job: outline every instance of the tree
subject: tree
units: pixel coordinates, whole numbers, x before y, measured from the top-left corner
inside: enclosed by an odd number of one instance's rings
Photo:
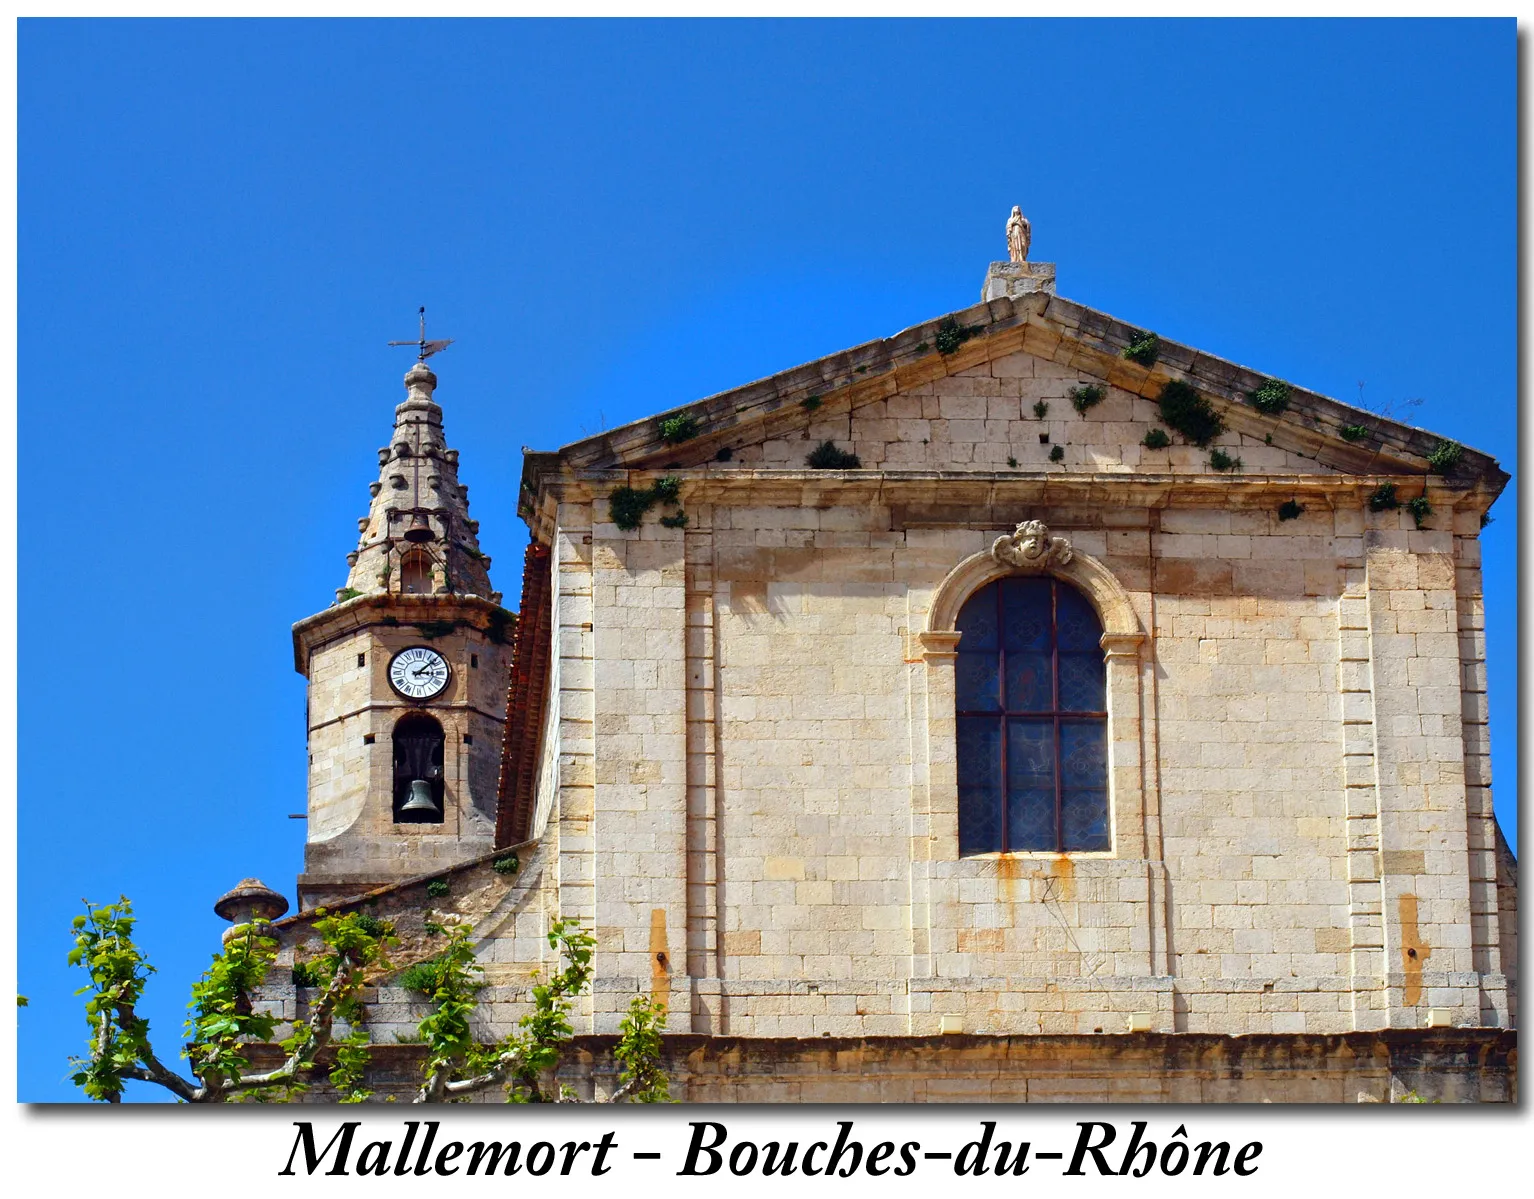
[[[279,1018],[255,1010],[251,997],[276,961],[278,942],[262,919],[238,927],[193,988],[184,1051],[192,1078],[166,1067],[150,1046],[148,1021],[135,1012],[152,968],[134,942],[132,903],[124,896],[117,904],[88,908],[73,921],[75,944],[68,960],[88,970],[86,1014],[91,1031],[89,1056],[75,1059],[73,1079],[91,1099],[119,1103],[127,1079],[160,1084],[185,1102],[291,1101],[324,1078],[345,1102],[361,1102],[373,1094],[364,1084],[370,1059],[361,992],[393,969],[386,950],[397,943],[391,923],[363,913],[320,914],[314,925],[325,951],[294,968],[321,992],[306,1020],[295,1020],[281,1046],[287,1056],[278,1068],[250,1074],[249,1046],[270,1041]],[[427,931],[447,939],[438,955],[407,968],[400,980],[427,995],[433,1011],[420,1022],[416,1038],[426,1045],[425,1075],[414,1102],[453,1101],[500,1084],[511,1102],[573,1101],[574,1094],[553,1084],[553,1075],[574,1032],[568,1019],[573,1002],[589,987],[594,939],[573,920],[555,920],[547,935],[562,964],[550,979],[532,986],[533,1009],[507,1039],[490,1046],[478,1044],[470,1026],[482,980],[469,927],[451,916],[427,921]],[[640,994],[631,1004],[615,1054],[624,1068],[611,1101],[664,1102],[670,1098],[658,1056],[666,1006]],[[336,1021],[344,1022],[351,1031],[337,1036]]]

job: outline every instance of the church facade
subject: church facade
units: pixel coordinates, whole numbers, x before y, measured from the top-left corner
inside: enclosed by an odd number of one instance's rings
[[[581,1013],[585,1088],[608,1085],[602,1049],[636,991],[665,998],[683,1095],[693,1098],[1388,1098],[1407,1089],[1451,1098],[1510,1099],[1517,1011],[1516,866],[1491,812],[1479,530],[1508,477],[1484,454],[1168,341],[1056,295],[1053,274],[1008,227],[1014,261],[991,265],[980,305],[523,462],[519,509],[531,532],[515,634],[486,573],[424,362],[414,369],[338,604],[294,627],[297,664],[310,680],[310,843],[284,953],[305,942],[314,905],[368,905],[402,928],[401,964],[432,951],[425,914],[446,909],[474,922],[486,973],[486,1037],[513,1026],[554,917],[576,918],[597,934],[596,981]],[[420,1020],[420,997],[383,986],[369,1009],[383,1041]],[[279,985],[267,999],[297,1015],[305,997]],[[1264,1082],[1242,1052],[1283,1064]]]

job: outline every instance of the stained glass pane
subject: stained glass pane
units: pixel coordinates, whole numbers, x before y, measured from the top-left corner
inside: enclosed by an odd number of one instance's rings
[[[996,711],[1000,710],[999,677],[999,656],[996,652],[966,653],[961,650],[957,657],[955,675],[956,711]]]
[[[1055,778],[1053,722],[1045,720],[1028,720],[1010,719],[1008,723],[1008,785],[1013,791],[1046,786],[1053,790]]]
[[[1060,727],[1061,782],[1065,789],[1093,788],[1098,789],[1106,787],[1107,771],[1107,754],[1104,722],[1100,720],[1062,721]]]
[[[1001,581],[1003,642],[1008,655],[1024,650],[1047,654],[1050,648],[1051,622],[1051,580],[1044,578],[1008,578]]]
[[[1106,711],[1105,672],[1104,661],[1100,650],[1089,653],[1059,653],[1059,701],[1061,711]]]
[[[1001,720],[990,718],[960,717],[957,722],[957,768],[959,809],[958,814],[960,853],[994,852],[1001,849],[1002,794],[1001,787]]]
[[[996,582],[984,587],[971,596],[961,608],[955,627],[960,633],[960,652],[995,651],[999,646],[997,619]]]
[[[1008,844],[1011,851],[1056,850],[1054,788],[1014,790],[1009,797],[1008,823]]]
[[[1101,623],[1094,609],[1083,595],[1070,586],[1062,584],[1057,587],[1057,632],[1059,647],[1062,651],[1092,651],[1100,653]]]
[[[1064,851],[1093,852],[1110,850],[1111,846],[1108,825],[1107,794],[1105,790],[1068,790],[1063,791],[1061,810]]]
[[[1052,661],[1048,653],[1007,653],[1006,660],[1007,711],[1016,712],[1048,712],[1053,710],[1052,677]]]

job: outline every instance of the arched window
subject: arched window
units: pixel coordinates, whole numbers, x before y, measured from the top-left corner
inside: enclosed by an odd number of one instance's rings
[[[433,563],[429,554],[418,548],[406,552],[401,564],[401,590],[407,594],[428,594],[432,592]]]
[[[445,738],[443,728],[436,719],[422,713],[410,713],[400,719],[393,729],[393,818],[396,823],[443,823],[444,791],[443,770]],[[423,802],[429,798],[431,807]],[[415,786],[419,781],[424,787]]]
[[[955,675],[959,846],[962,855],[1004,851],[1105,851],[1111,848],[1108,812],[1105,672],[1101,621],[1089,601],[1071,585],[1047,576],[1008,576],[985,585],[966,600],[955,623],[960,635]]]

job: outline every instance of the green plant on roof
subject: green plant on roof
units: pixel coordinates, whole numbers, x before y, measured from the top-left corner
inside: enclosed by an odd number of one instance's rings
[[[1450,441],[1440,441],[1427,458],[1430,469],[1436,473],[1447,476],[1459,462],[1463,453],[1463,448],[1460,444]]]
[[[915,352],[920,353],[924,353],[928,351],[930,347],[926,341],[921,341],[915,348]]]
[[[1347,442],[1355,442],[1364,438],[1369,431],[1366,425],[1347,425],[1340,428],[1339,435]]]
[[[680,480],[672,475],[657,480],[650,488],[638,489],[627,486],[617,488],[609,495],[609,513],[612,523],[620,529],[627,531],[637,530],[649,509],[657,503],[677,503],[680,490]]]
[[[935,338],[936,347],[941,355],[950,355],[955,352],[966,342],[977,335],[980,330],[980,326],[962,326],[950,315],[940,322]]]
[[[1247,400],[1259,411],[1267,415],[1277,415],[1286,410],[1289,405],[1292,388],[1286,383],[1276,379],[1268,379],[1252,392],[1246,393]]]
[[[498,874],[507,875],[515,874],[520,868],[520,861],[516,852],[494,858],[492,865],[493,870]]]
[[[338,592],[336,601],[338,604],[346,602],[363,594],[363,592],[355,588],[347,587],[342,589]]]
[[[661,438],[668,445],[680,444],[696,436],[699,430],[699,424],[696,418],[688,413],[659,420],[659,430]]]
[[[844,470],[857,469],[861,466],[857,454],[840,450],[833,440],[826,439],[806,456],[806,464],[813,469],[822,470]]]
[[[1287,521],[1296,519],[1304,513],[1304,507],[1292,499],[1284,502],[1277,510],[1277,514],[1280,521]]]
[[[1217,447],[1211,451],[1209,458],[1209,465],[1216,471],[1223,472],[1238,471],[1242,465],[1240,457],[1232,457],[1223,450]]]
[[[1072,387],[1069,392],[1069,397],[1073,406],[1078,413],[1083,415],[1091,408],[1101,402],[1106,392],[1102,386],[1088,384],[1080,386]]]
[[[1036,419],[1042,420],[1046,418],[1050,406],[1048,401],[1040,400],[1033,404],[1032,410]]]
[[[1122,357],[1143,366],[1148,367],[1154,364],[1159,354],[1159,337],[1153,332],[1131,331],[1129,344],[1122,352]]]
[[[1156,428],[1151,428],[1145,435],[1141,443],[1147,449],[1156,450],[1167,449],[1171,444],[1171,439],[1164,429]]]
[[[664,516],[660,518],[659,523],[666,528],[675,529],[685,528],[688,523],[688,518],[685,512],[679,511],[676,514]]]
[[[450,885],[446,879],[436,877],[428,882],[425,889],[428,895],[439,898],[450,894]]]
[[[808,412],[813,412],[821,406],[822,398],[819,394],[813,394],[808,396],[800,401],[800,406]]]
[[[1411,514],[1418,530],[1425,528],[1425,520],[1432,515],[1434,511],[1425,493],[1407,501],[1404,505],[1405,509]]]
[[[1396,509],[1400,507],[1400,503],[1396,495],[1396,484],[1392,482],[1384,482],[1378,486],[1368,499],[1368,505],[1371,511],[1377,512]]]
[[[1226,430],[1226,425],[1207,400],[1186,383],[1172,379],[1164,386],[1159,398],[1160,418],[1166,425],[1183,436],[1187,441],[1202,448]]]
[[[1062,446],[1056,445],[1052,447],[1048,456],[1050,461],[1058,463],[1064,459],[1064,451]]]

